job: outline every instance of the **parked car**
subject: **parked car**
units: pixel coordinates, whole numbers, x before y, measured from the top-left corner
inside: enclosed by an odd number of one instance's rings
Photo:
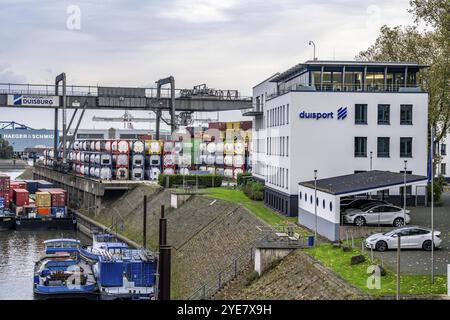
[[[341,201],[341,212],[344,212],[349,209],[360,209],[364,206],[370,203],[383,204],[389,204],[389,203],[383,200],[375,199],[352,199],[354,200],[348,202],[346,201],[345,200],[343,204]]]
[[[365,246],[368,248],[372,248],[378,251],[384,251],[390,249],[397,249],[397,238],[400,236],[401,249],[422,249],[428,251],[430,251],[432,247],[432,240],[431,229],[415,226],[408,226],[399,228],[383,233],[379,233],[372,235],[365,240]],[[434,231],[434,247],[438,249],[441,245],[440,231]]]
[[[357,226],[362,226],[367,224],[376,225],[380,224],[385,225],[392,225],[395,227],[400,227],[410,222],[409,209],[404,212],[403,208],[397,206],[386,204],[378,204],[370,203],[360,209],[350,209],[345,211],[343,215],[343,222],[346,223],[354,224]]]

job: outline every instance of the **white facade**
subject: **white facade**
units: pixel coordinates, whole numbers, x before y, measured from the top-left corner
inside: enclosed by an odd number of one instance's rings
[[[428,97],[427,93],[418,91],[410,92],[321,91],[290,88],[283,94],[269,96],[277,90],[277,83],[269,82],[273,77],[253,88],[253,103],[259,97],[263,96],[263,114],[254,117],[253,134],[254,144],[252,156],[253,164],[253,176],[265,180],[266,188],[284,197],[275,204],[265,203],[286,214],[295,215],[292,202],[298,195],[298,183],[313,179],[315,169],[319,179],[358,172],[372,169],[399,172],[404,170],[404,160],[407,160],[407,172],[419,175],[427,175],[427,137]],[[412,124],[401,124],[400,116],[401,105],[412,105]],[[367,124],[355,124],[356,105],[366,105],[367,115]],[[379,124],[378,119],[379,105],[389,105],[389,124]],[[412,153],[405,156],[400,154],[401,137],[412,139]],[[366,138],[366,154],[355,156],[355,137]],[[389,147],[388,154],[378,154],[378,138],[389,138]],[[278,86],[278,90],[296,79],[302,82],[307,82],[308,77],[303,74]],[[303,113],[320,113],[321,119],[303,118],[299,115]],[[338,119],[338,111],[341,107],[343,119]],[[390,194],[398,194],[398,190],[390,190]],[[262,127],[257,125],[258,121],[263,123]]]

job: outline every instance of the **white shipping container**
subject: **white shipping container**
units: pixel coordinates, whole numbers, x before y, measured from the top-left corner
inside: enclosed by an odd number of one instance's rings
[[[102,167],[100,170],[100,179],[103,180],[110,180],[112,177],[112,173],[110,168],[106,167]]]
[[[124,140],[120,140],[117,145],[118,152],[121,153],[128,153],[129,151],[129,142]]]
[[[233,156],[231,155],[226,155],[224,158],[224,164],[227,166],[232,166],[233,164]]]
[[[116,179],[119,180],[129,180],[129,170],[126,168],[118,168],[116,171]]]
[[[118,156],[117,154],[116,166],[128,166],[129,164],[129,159],[128,154],[119,154]]]
[[[237,142],[237,144],[236,142],[234,147],[235,151],[235,154],[240,155],[244,155],[245,153],[245,144],[241,142]]]
[[[144,169],[142,168],[133,168],[132,171],[132,180],[144,180]]]
[[[244,156],[240,155],[237,155],[233,157],[233,166],[235,167],[239,167],[239,168],[243,166],[245,164],[245,160]]]
[[[225,143],[224,146],[224,153],[227,154],[234,154],[234,143]]]
[[[180,154],[183,150],[183,143],[181,142],[175,142],[173,150],[174,155],[175,154]]]
[[[137,167],[144,167],[145,161],[144,155],[140,154],[134,154],[132,158],[132,166]]]
[[[145,149],[145,144],[141,141],[135,141],[133,144],[133,152],[136,153],[144,153]]]
[[[159,155],[151,155],[149,159],[151,167],[152,166],[160,166],[161,164],[161,156]]]

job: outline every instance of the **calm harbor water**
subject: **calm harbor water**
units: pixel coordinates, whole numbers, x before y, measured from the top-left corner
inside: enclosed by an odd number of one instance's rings
[[[0,300],[29,300],[33,299],[33,274],[34,264],[40,257],[43,253],[43,241],[48,239],[57,238],[78,238],[85,245],[90,244],[90,239],[79,232],[63,230],[59,231],[18,231],[13,230],[9,231],[0,231]],[[21,171],[2,171],[10,176],[12,180],[22,173]]]

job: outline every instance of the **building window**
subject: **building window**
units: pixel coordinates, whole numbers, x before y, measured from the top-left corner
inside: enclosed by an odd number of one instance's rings
[[[332,211],[333,206],[331,201],[330,200],[329,207],[331,213]]]
[[[287,109],[286,107],[287,110],[286,119],[287,120],[286,123],[289,124],[289,104],[286,105]]]
[[[357,157],[367,157],[367,137],[355,137],[355,145],[354,156]]]
[[[401,105],[400,108],[400,124],[403,125],[412,125],[412,105]]]
[[[407,158],[411,158],[412,156],[412,138],[408,137],[401,137],[400,140],[400,157]]]
[[[300,190],[299,195],[299,200],[302,200],[302,193]]]
[[[323,199],[323,204],[322,202],[323,208],[324,210],[325,208],[325,199]]]
[[[378,137],[377,142],[377,156],[383,158],[389,157],[390,155],[390,138],[388,137]]]
[[[390,105],[383,104],[379,104],[381,105],[378,105],[378,124],[381,125],[389,125],[390,123]]]
[[[356,104],[355,107],[355,124],[367,124],[367,104]]]
[[[441,144],[441,149],[440,147],[441,155],[445,156],[446,154],[446,144]]]
[[[441,163],[441,175],[446,175],[446,163]]]
[[[311,194],[310,198],[310,202],[312,205],[313,201],[313,198]]]

